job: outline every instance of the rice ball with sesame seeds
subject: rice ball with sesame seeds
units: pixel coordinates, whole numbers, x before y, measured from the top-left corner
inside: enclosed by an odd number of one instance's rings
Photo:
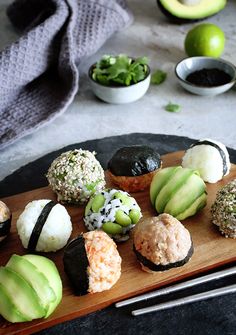
[[[218,227],[220,231],[225,237],[236,238],[236,178],[230,182],[218,191],[216,197],[215,201],[211,207],[212,221]]]
[[[76,149],[63,153],[53,161],[46,176],[50,185],[57,196],[58,201],[65,203],[82,204],[88,200],[93,193],[100,191],[105,187],[105,180],[104,171],[95,156],[95,152],[91,152],[87,150],[77,149]]]
[[[108,190],[97,193],[91,197],[85,209],[85,213],[84,218],[85,225],[88,230],[94,230],[98,229],[104,231],[117,241],[126,241],[129,237],[129,232],[136,224],[142,216],[140,207],[138,205],[135,199],[128,194],[127,192],[115,189],[108,189]]]
[[[121,259],[115,243],[104,231],[92,231],[80,235],[76,238],[69,242],[65,249],[63,260],[64,265],[64,269],[70,281],[76,295],[83,295],[89,293],[101,292],[105,290],[109,290],[118,280],[121,274]]]

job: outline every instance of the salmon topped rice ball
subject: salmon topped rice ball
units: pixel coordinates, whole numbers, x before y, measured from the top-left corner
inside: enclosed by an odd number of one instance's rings
[[[105,232],[96,230],[80,235],[69,243],[65,249],[64,257],[63,259],[65,272],[66,272],[76,295],[83,295],[89,293],[101,292],[105,290],[109,290],[118,280],[121,274],[121,258],[119,254],[115,243]]]
[[[116,244],[107,234],[101,231],[95,231],[93,232],[89,232],[84,234],[85,243],[85,247],[89,263],[89,266],[87,270],[89,278],[89,285],[88,292],[92,293],[99,292],[110,289],[118,280],[121,274],[121,258],[118,253]]]

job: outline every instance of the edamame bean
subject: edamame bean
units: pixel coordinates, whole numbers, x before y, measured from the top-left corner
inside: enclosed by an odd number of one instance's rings
[[[131,223],[131,218],[120,209],[118,210],[117,211],[115,215],[116,222],[122,226],[129,226]]]
[[[137,209],[133,209],[129,212],[129,216],[132,221],[133,224],[136,224],[139,220],[141,216],[141,215],[140,211],[136,210]]]
[[[105,201],[105,197],[101,194],[97,194],[93,199],[92,205],[91,208],[92,206],[92,211],[96,213],[98,212],[100,208],[104,205]]]
[[[109,222],[104,223],[102,226],[103,231],[104,231],[109,234],[115,235],[116,234],[121,234],[122,232],[122,228],[119,224],[115,223],[109,221]]]

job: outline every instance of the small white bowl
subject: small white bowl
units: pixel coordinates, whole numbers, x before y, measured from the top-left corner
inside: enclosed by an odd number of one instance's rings
[[[227,61],[222,59],[209,57],[190,57],[185,59],[184,59],[177,64],[175,69],[175,73],[181,86],[188,91],[195,94],[205,96],[212,96],[220,94],[228,90],[235,84],[236,80],[236,69],[234,65]],[[212,87],[207,87],[194,84],[186,80],[187,76],[191,73],[202,69],[204,68],[208,69],[215,68],[222,70],[231,76],[231,81],[223,85],[216,86]]]
[[[147,64],[147,76],[143,80],[129,86],[109,86],[103,85],[96,81],[92,77],[92,71],[96,64],[93,64],[90,68],[88,73],[90,84],[94,94],[100,99],[108,103],[117,104],[121,104],[130,103],[135,101],[139,99],[146,93],[148,89],[150,84],[151,74],[150,68]]]

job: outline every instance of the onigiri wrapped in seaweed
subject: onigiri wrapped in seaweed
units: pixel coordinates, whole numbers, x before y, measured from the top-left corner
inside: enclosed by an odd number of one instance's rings
[[[92,231],[80,235],[68,243],[65,249],[63,260],[64,265],[64,269],[68,277],[76,295],[83,295],[89,293],[101,292],[105,290],[109,290],[118,280],[121,274],[121,259],[115,243],[104,231]]]
[[[48,181],[53,190],[57,195],[58,201],[63,203],[84,204],[91,196],[91,195],[97,191],[101,191],[105,186],[105,180],[104,171],[95,156],[95,152],[91,152],[87,150],[75,149],[63,153],[53,161],[48,171],[47,176]]]
[[[134,241],[133,248],[139,262],[140,262],[142,269],[147,272],[154,273],[158,271],[164,271],[176,267],[182,266],[189,261],[193,253],[193,246],[191,236],[188,230],[175,218],[169,214],[163,213],[156,217],[151,217],[141,221],[137,225],[134,230]]]
[[[140,207],[138,205],[135,199],[126,192],[120,190],[114,189],[111,189],[95,194],[89,201],[86,207],[84,219],[85,225],[89,231],[100,229],[104,231],[112,237],[117,241],[126,241],[129,237],[129,231],[132,229],[142,216]]]

